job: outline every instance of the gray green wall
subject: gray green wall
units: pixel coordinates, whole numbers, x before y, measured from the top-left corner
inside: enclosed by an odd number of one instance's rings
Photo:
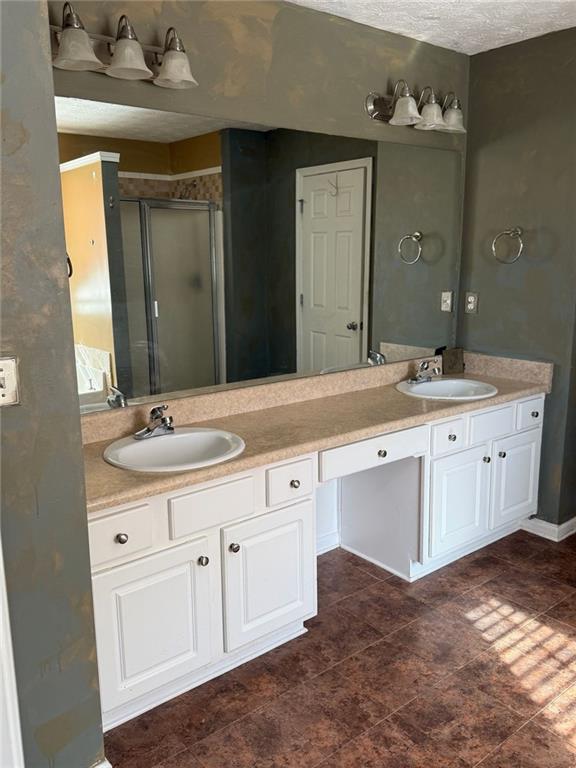
[[[544,432],[539,517],[559,524],[576,514],[575,428],[576,396],[569,394],[573,367],[576,296],[576,120],[576,28],[472,56],[470,83],[471,105],[468,120],[467,178],[461,289],[479,292],[479,314],[473,315],[460,314],[458,341],[466,347],[482,352],[553,361],[555,365],[554,389],[547,402]],[[491,252],[491,241],[498,231],[518,225],[524,229],[525,253],[515,265],[496,264]]]
[[[72,331],[59,183],[58,158],[48,40],[46,8],[41,2],[1,3],[2,51],[2,214],[1,353],[19,357],[22,405],[1,408],[1,530],[26,768],[88,768],[104,757],[94,635],[78,400],[76,393]]]
[[[374,223],[374,259],[372,275],[371,328],[372,346],[377,349],[381,341],[434,348],[453,345],[456,331],[457,294],[461,249],[461,232],[463,189],[463,163],[459,152],[379,143],[378,152]],[[400,260],[397,250],[401,237],[416,231],[422,231],[422,256],[416,264],[407,265]],[[450,313],[441,312],[440,304],[442,291],[454,291],[454,311]],[[413,259],[418,252],[412,243],[405,243],[406,258]]]

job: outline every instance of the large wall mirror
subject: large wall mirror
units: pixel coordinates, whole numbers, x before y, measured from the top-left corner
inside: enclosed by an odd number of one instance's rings
[[[124,106],[56,97],[62,192],[80,402],[83,411],[109,407],[125,397],[130,402],[192,390],[264,379],[322,373],[416,357],[453,343],[461,236],[462,158],[460,152],[238,123]]]

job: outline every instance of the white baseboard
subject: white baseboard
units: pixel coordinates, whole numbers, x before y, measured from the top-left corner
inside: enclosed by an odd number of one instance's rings
[[[526,531],[555,542],[560,542],[576,532],[576,517],[560,525],[556,525],[537,518],[528,519],[522,522],[522,529]]]
[[[318,537],[316,544],[316,552],[318,556],[338,547],[340,543],[340,538],[339,533],[337,530]]]

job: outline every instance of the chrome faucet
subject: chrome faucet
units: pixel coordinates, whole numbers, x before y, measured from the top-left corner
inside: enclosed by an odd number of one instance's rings
[[[120,390],[113,386],[109,386],[109,393],[106,400],[107,403],[110,408],[123,408],[127,406],[127,399],[123,393]]]
[[[442,375],[442,368],[438,358],[426,358],[419,361],[417,368],[416,375],[408,380],[410,383],[414,384],[431,381],[433,377],[437,377]]]
[[[368,363],[371,365],[384,365],[386,362],[386,358],[384,354],[374,350],[370,350],[368,356]]]
[[[150,412],[150,420],[147,426],[137,432],[133,435],[134,439],[139,440],[170,434],[174,432],[173,420],[173,416],[164,416],[163,413],[169,408],[166,404],[153,407]]]

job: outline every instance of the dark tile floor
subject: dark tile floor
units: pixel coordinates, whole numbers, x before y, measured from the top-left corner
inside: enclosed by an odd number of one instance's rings
[[[114,768],[414,768],[567,768],[576,766],[576,536],[556,545],[521,531],[411,585],[339,549],[318,558],[319,615],[307,623],[309,633],[110,732],[106,735],[106,753]]]

